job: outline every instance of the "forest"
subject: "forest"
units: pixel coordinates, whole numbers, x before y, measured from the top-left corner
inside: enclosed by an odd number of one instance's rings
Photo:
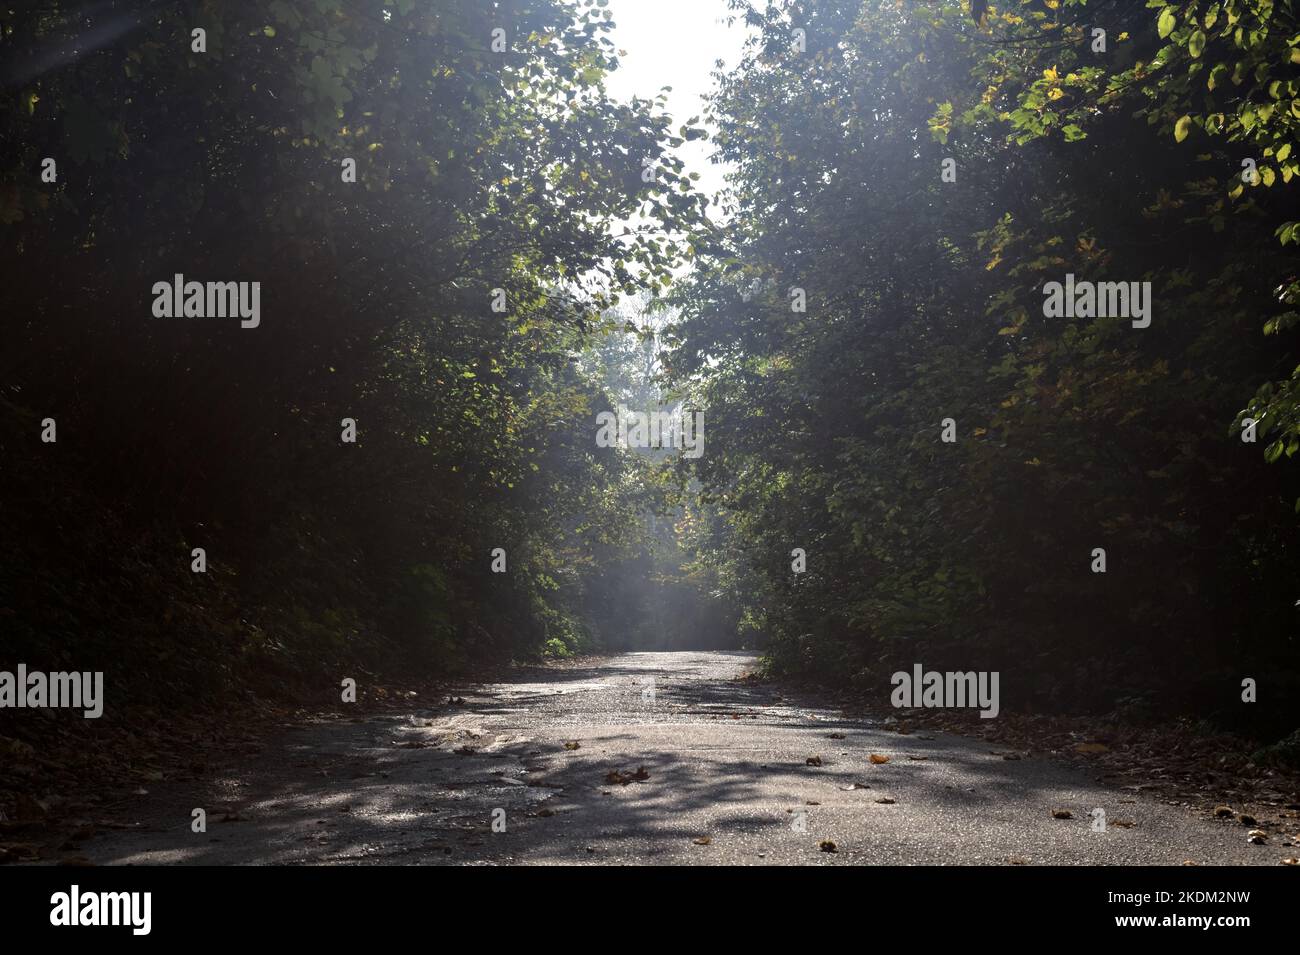
[[[1176,720],[1249,739],[1260,765],[1300,769],[1300,352],[1300,182],[1300,19],[1291,0],[729,0],[723,10],[748,37],[740,62],[718,69],[706,114],[671,116],[663,98],[617,100],[605,85],[620,64],[609,0],[274,0],[264,3],[45,0],[0,8],[0,236],[5,260],[0,290],[0,669],[103,671],[105,720],[131,727],[245,705],[328,705],[346,674],[371,687],[436,684],[505,667],[633,650],[744,649],[758,655],[757,675],[889,702],[889,674],[917,666],[1000,672],[1003,712],[1119,716],[1135,725]],[[701,421],[699,454],[597,438],[622,409],[680,409]],[[2,712],[0,736],[11,757],[72,730]],[[676,151],[703,140],[727,171],[727,189],[711,197]]]

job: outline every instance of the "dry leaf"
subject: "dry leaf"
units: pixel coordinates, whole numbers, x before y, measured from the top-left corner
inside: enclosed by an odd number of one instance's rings
[[[884,764],[890,762],[890,757],[886,755],[876,754],[870,754],[869,759],[870,763],[878,765]]]
[[[1065,809],[1053,809],[1052,814],[1053,818],[1060,819],[1069,819],[1073,818],[1071,810]]]
[[[711,837],[704,836],[693,839],[694,844],[704,846],[710,845],[712,841]]]
[[[812,766],[822,766],[822,761],[819,756],[811,756],[806,759],[806,764]]]
[[[837,850],[837,846],[833,841],[827,840],[823,840],[818,844],[821,852],[835,853]]]
[[[1092,754],[1108,752],[1110,748],[1104,744],[1092,742],[1094,743],[1083,743],[1077,744],[1074,748],[1076,752],[1083,754]]]
[[[605,782],[611,784],[626,785],[634,781],[640,782],[649,779],[650,775],[643,765],[634,773],[625,773],[615,770],[608,772],[605,778]]]

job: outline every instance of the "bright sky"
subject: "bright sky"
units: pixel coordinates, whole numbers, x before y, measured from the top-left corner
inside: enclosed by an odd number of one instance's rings
[[[729,12],[726,0],[609,0],[615,26],[611,36],[618,50],[627,52],[620,59],[620,68],[605,79],[609,91],[618,99],[627,100],[634,96],[653,100],[663,86],[671,86],[667,107],[674,120],[674,129],[693,116],[704,116],[703,96],[712,89],[712,73],[719,58],[732,68],[739,60],[746,29],[742,23],[725,25]],[[699,172],[697,187],[713,196],[723,187],[724,167],[710,163],[711,142],[698,140],[684,144],[677,152],[686,165],[686,172]]]

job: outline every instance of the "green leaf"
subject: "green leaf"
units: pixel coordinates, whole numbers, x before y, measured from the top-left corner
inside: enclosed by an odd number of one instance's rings
[[[1167,38],[1176,26],[1176,17],[1173,9],[1167,6],[1161,13],[1157,23],[1159,36],[1162,39]]]
[[[1192,124],[1192,120],[1189,115],[1185,115],[1177,121],[1174,131],[1176,141],[1181,142],[1185,140],[1191,131]]]
[[[1194,58],[1199,58],[1204,49],[1206,41],[1206,36],[1202,31],[1196,30],[1191,36],[1188,41],[1188,48],[1190,55]]]

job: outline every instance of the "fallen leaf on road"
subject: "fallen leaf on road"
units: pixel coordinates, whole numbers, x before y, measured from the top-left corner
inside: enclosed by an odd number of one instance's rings
[[[1093,743],[1083,743],[1077,744],[1074,748],[1076,752],[1083,754],[1094,754],[1108,752],[1109,747],[1101,743],[1091,742]]]
[[[634,773],[625,773],[615,770],[608,772],[605,777],[605,782],[610,784],[627,785],[634,781],[644,781],[650,778],[650,775],[643,765]]]
[[[853,783],[849,785],[838,787],[843,791],[851,791],[871,788],[868,785],[859,783]]]
[[[896,800],[892,798],[888,797],[882,797],[875,800],[876,803],[881,804],[895,804]]]
[[[1213,813],[1216,818],[1228,818],[1234,816],[1234,812],[1229,806],[1221,805],[1215,808]]]
[[[1052,814],[1053,818],[1060,819],[1069,819],[1073,818],[1071,810],[1065,809],[1053,809]]]
[[[1291,857],[1281,859],[1279,864],[1286,865],[1300,865],[1300,858]]]
[[[828,735],[830,739],[835,739],[837,740],[846,738],[844,733],[832,733]]]
[[[1256,818],[1247,813],[1241,813],[1238,817],[1238,821],[1242,824],[1248,826],[1255,826],[1257,822]]]
[[[580,743],[576,741],[567,741],[563,744],[565,749],[571,751],[576,750],[580,748]]]
[[[837,852],[837,846],[833,841],[827,840],[822,840],[818,845],[822,852],[834,853]]]
[[[1029,859],[1022,856],[1009,856],[1006,861],[1012,865],[1025,865],[1029,864]]]
[[[811,756],[806,759],[806,764],[812,766],[822,766],[822,761],[819,756]]]
[[[1129,820],[1112,820],[1109,825],[1125,828],[1131,828],[1136,825],[1135,821]]]
[[[1266,844],[1267,840],[1267,833],[1262,830],[1254,829],[1248,833],[1248,841],[1253,844],[1260,845]]]
[[[456,749],[453,751],[458,755],[473,755],[477,752],[476,748],[467,745]]]
[[[873,764],[880,765],[890,762],[890,757],[885,755],[877,754],[871,754],[869,757],[869,761]]]
[[[923,756],[909,755],[908,758],[909,760],[918,761],[924,761],[930,758],[927,756]]]
[[[712,841],[711,837],[704,836],[706,837],[699,837],[693,840],[694,844],[704,846],[710,845]]]

